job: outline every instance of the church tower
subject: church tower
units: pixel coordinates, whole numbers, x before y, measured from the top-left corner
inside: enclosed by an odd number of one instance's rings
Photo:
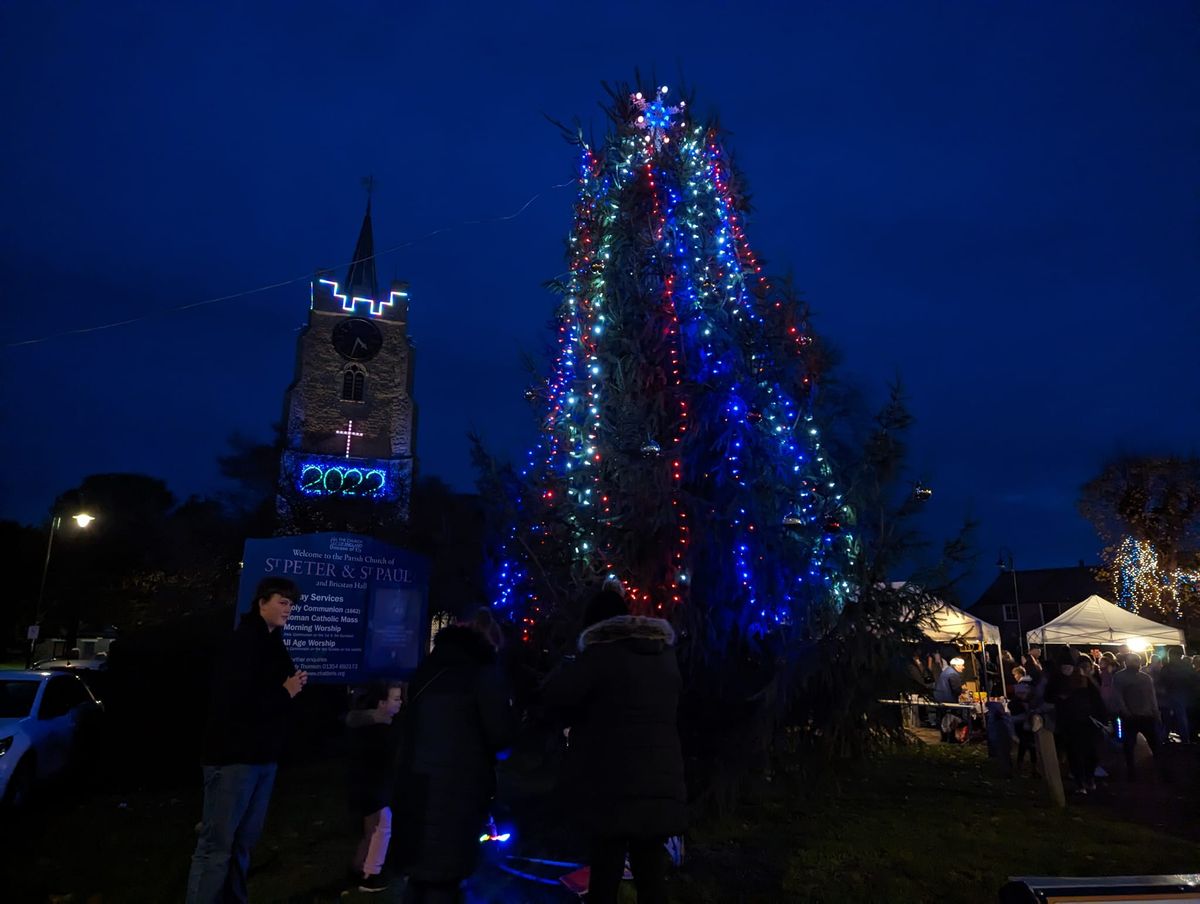
[[[334,529],[374,534],[378,529],[401,526],[407,521],[415,460],[414,409],[412,394],[413,347],[407,331],[408,297],[406,284],[395,281],[381,293],[376,276],[370,198],[351,264],[341,281],[332,272],[318,271],[312,283],[308,322],[298,337],[295,377],[285,396],[286,435],[277,505],[283,531],[289,534]]]

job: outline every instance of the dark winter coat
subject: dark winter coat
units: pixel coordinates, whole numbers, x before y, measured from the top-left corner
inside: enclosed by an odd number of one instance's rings
[[[681,834],[686,826],[686,793],[677,719],[681,680],[674,650],[674,632],[667,621],[620,615],[595,624],[580,634],[579,656],[552,673],[543,689],[543,699],[548,708],[561,711],[571,726],[566,770],[569,790],[575,797],[585,827],[593,836],[667,836]]]
[[[348,795],[350,808],[357,817],[368,816],[390,805],[393,794],[396,748],[394,742],[398,734],[392,724],[371,722],[350,729],[348,733]]]
[[[1092,726],[1092,719],[1101,720],[1106,719],[1106,710],[1097,687],[1089,681],[1070,676],[1070,680],[1063,681],[1056,685],[1056,692],[1053,700],[1048,694],[1045,701],[1055,704],[1056,722],[1059,730],[1072,729],[1090,730]]]
[[[257,610],[244,614],[232,637],[216,660],[206,729],[202,750],[202,760],[205,765],[244,764],[263,764],[277,762],[283,749],[292,700],[283,683],[296,671],[279,630],[271,632]]]
[[[1194,702],[1200,691],[1200,678],[1187,662],[1179,660],[1171,660],[1161,669],[1161,678],[1164,691],[1171,703],[1189,705]]]
[[[434,649],[418,669],[409,687],[409,704],[401,717],[402,749],[395,803],[394,835],[402,868],[413,878],[428,882],[457,882],[473,873],[479,857],[479,838],[495,788],[494,766],[496,754],[509,745],[515,728],[506,686],[495,664],[495,651],[481,635],[468,627],[450,626],[438,633]]]

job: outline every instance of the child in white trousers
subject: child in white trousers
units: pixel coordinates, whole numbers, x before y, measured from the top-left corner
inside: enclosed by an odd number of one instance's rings
[[[394,753],[392,721],[401,709],[403,698],[402,684],[371,686],[345,720],[350,729],[350,772],[348,785],[351,809],[363,819],[363,833],[352,862],[352,869],[361,892],[378,892],[387,889],[387,883],[382,874],[391,834],[392,813],[389,805]]]

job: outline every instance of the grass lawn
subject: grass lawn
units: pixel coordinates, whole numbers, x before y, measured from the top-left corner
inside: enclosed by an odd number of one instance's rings
[[[676,880],[677,900],[692,902],[814,901],[992,902],[1008,877],[1024,875],[1120,875],[1200,871],[1200,807],[1194,754],[1172,764],[1184,775],[1172,786],[1149,780],[1135,786],[1116,780],[1096,794],[1070,802],[1064,811],[1052,808],[1042,780],[996,778],[980,746],[918,746],[897,752],[842,783],[840,794],[774,795],[747,806],[736,822],[700,828],[691,841],[689,869]]]
[[[894,753],[841,783],[841,788],[790,792],[776,788],[747,803],[736,819],[698,826],[689,839],[687,866],[671,880],[677,902],[858,901],[994,902],[998,888],[1011,875],[1112,875],[1200,870],[1199,804],[1196,755],[1178,750],[1175,766],[1182,779],[1175,784],[1113,782],[1111,788],[1059,811],[1049,807],[1041,780],[994,778],[979,747],[922,746]],[[200,803],[198,782],[173,791],[97,792],[82,797],[59,790],[21,822],[4,824],[0,868],[5,902],[166,902],[181,901]],[[265,835],[255,853],[250,899],[257,902],[400,901],[398,887],[377,895],[342,894],[341,878],[354,841],[343,802],[342,762],[333,757],[281,770]],[[541,902],[574,900],[563,892],[509,877],[489,866],[474,879],[471,901]],[[516,853],[555,853],[526,847]]]

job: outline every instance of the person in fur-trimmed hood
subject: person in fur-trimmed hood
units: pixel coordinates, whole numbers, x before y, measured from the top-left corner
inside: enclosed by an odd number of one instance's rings
[[[666,904],[666,838],[683,833],[686,826],[686,792],[677,718],[681,679],[674,649],[675,633],[665,620],[630,615],[621,595],[605,588],[587,606],[578,657],[565,662],[549,676],[542,689],[543,703],[569,723],[568,775],[580,802],[580,811],[591,840],[589,903],[615,904],[627,850],[640,904]]]

